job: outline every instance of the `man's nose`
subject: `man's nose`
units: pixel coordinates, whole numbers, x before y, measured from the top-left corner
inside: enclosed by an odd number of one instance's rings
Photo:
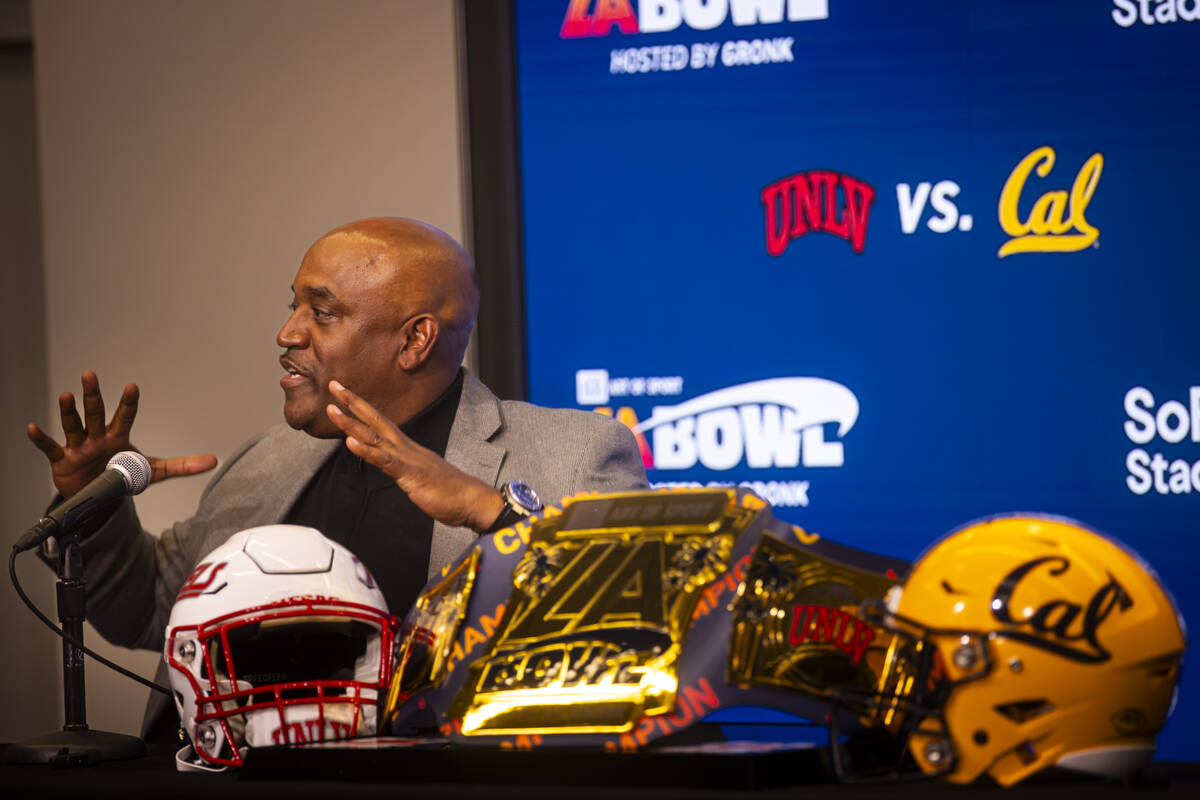
[[[308,336],[306,330],[298,318],[299,308],[291,313],[278,333],[276,339],[277,345],[283,348],[291,348],[296,347],[303,348],[308,345]]]

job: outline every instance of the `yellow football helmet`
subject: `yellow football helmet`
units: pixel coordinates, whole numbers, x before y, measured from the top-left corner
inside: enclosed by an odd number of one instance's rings
[[[1067,519],[1023,515],[997,518],[967,525],[934,545],[919,559],[902,587],[897,587],[875,614],[895,634],[873,703],[874,721],[906,737],[911,755],[923,772],[965,784],[985,772],[1006,787],[1050,765],[1106,776],[1126,775],[1142,766],[1153,756],[1156,737],[1172,709],[1185,642],[1185,626],[1171,598],[1150,567],[1123,545]]]

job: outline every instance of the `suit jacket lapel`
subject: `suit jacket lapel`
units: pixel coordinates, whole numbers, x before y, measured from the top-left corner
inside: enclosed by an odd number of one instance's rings
[[[502,464],[507,451],[505,447],[489,440],[502,428],[498,400],[478,379],[466,371],[457,413],[447,442],[445,460],[462,471],[493,486],[497,485]],[[477,537],[475,533],[467,529],[450,527],[435,520],[429,570],[430,577],[437,573]]]
[[[500,428],[499,400],[470,373],[466,373],[458,409],[447,443],[445,455],[446,460],[461,470],[490,484],[495,485],[507,449],[490,441]]]

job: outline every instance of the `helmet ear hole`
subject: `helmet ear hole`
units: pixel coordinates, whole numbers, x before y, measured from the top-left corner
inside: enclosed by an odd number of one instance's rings
[[[1177,657],[1173,657],[1152,665],[1148,669],[1148,676],[1152,679],[1160,680],[1165,679],[1176,679],[1178,667],[1179,663]]]
[[[958,595],[966,594],[967,593],[954,587],[946,580],[944,578],[941,582],[941,587],[947,594]]]
[[[1048,712],[1053,709],[1053,705],[1046,699],[1030,699],[1032,700],[1017,701],[994,706],[996,711],[1008,719],[1019,724],[1023,723]]]

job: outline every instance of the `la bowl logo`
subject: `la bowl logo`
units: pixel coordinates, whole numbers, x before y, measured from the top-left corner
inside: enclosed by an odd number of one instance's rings
[[[636,14],[631,0],[569,0],[559,36],[565,38],[608,36],[614,28],[624,34],[645,34],[672,31],[682,26],[698,30],[708,30],[718,27],[731,17],[733,25],[740,26],[828,19],[828,0],[638,0]]]
[[[856,422],[860,408],[856,397],[848,388],[834,381],[813,377],[790,377],[769,379],[727,387],[691,399],[677,405],[653,407],[652,416],[633,427],[636,435],[650,434],[652,455],[645,466],[663,470],[684,470],[699,464],[713,471],[730,470],[744,461],[749,468],[840,467],[844,462],[843,442],[825,440],[825,424],[836,424],[837,437],[841,440]]]

